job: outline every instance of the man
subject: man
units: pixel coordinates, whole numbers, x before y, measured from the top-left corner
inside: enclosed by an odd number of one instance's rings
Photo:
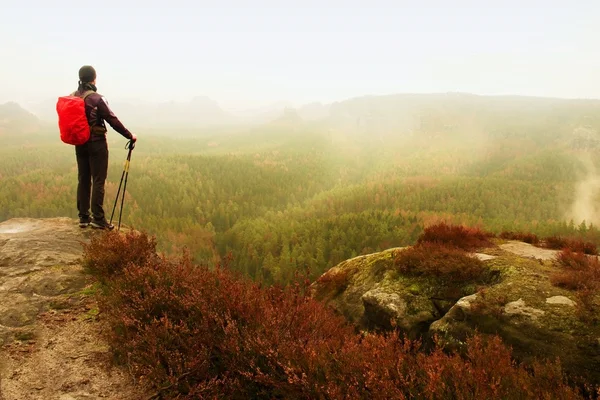
[[[76,154],[78,169],[77,203],[79,218],[79,226],[84,228],[91,224],[91,228],[113,230],[114,226],[107,221],[103,207],[105,190],[105,183],[107,176],[109,154],[106,137],[107,130],[105,120],[115,130],[133,143],[137,140],[136,136],[127,130],[110,109],[106,100],[103,96],[97,93],[96,82],[96,72],[94,68],[86,65],[79,69],[79,89],[72,95],[84,97],[86,115],[91,133],[90,138],[85,144],[76,146]],[[92,214],[90,218],[90,199]]]

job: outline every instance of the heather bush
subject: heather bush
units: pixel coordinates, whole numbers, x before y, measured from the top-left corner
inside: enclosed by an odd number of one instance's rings
[[[100,245],[86,247],[85,261],[94,265],[94,271],[109,271],[106,291],[102,292],[101,305],[106,322],[110,325],[109,339],[117,360],[127,364],[135,375],[156,389],[156,398],[177,399],[429,399],[574,399],[580,396],[567,385],[558,362],[539,363],[527,368],[514,362],[509,351],[498,338],[485,339],[477,336],[469,340],[466,356],[445,352],[438,346],[431,352],[423,351],[418,342],[404,340],[397,331],[386,335],[358,333],[340,317],[320,303],[306,296],[304,284],[264,288],[222,268],[211,269],[193,264],[187,256],[173,261],[155,257],[152,252],[153,241],[145,236],[137,236],[137,240],[146,242],[131,244],[147,252],[135,260],[124,258],[126,264],[114,267],[114,254],[122,252],[127,245],[107,234],[104,248],[111,257],[89,253]]]
[[[84,267],[90,273],[95,276],[102,282],[117,274],[121,274],[129,264],[142,265],[148,261],[157,259],[155,239],[142,232],[132,231],[123,234],[113,231],[106,231],[93,236],[90,243],[83,245],[85,255],[84,262]]]
[[[467,227],[456,225],[450,225],[443,222],[427,227],[418,239],[416,244],[431,243],[435,243],[458,248],[469,251],[484,247],[488,247],[493,245],[489,239],[494,235],[474,227]]]
[[[546,247],[552,249],[563,249],[568,247],[568,244],[567,239],[559,236],[549,236],[551,237],[546,237],[544,240],[544,247]]]
[[[551,280],[554,285],[568,289],[577,291],[588,290],[600,290],[600,263],[596,256],[591,256],[581,253],[577,253],[567,248],[557,255],[558,264],[561,268],[560,272],[555,273],[551,276]]]
[[[544,246],[551,249],[555,249],[559,250],[568,249],[574,252],[582,253],[590,255],[598,255],[597,246],[592,242],[588,242],[578,239],[572,239],[559,236],[551,236],[544,239]]]
[[[551,277],[552,284],[577,292],[577,307],[579,316],[584,322],[591,323],[597,323],[600,319],[598,312],[600,308],[600,302],[598,299],[598,294],[600,290],[600,263],[597,256],[591,256],[581,253],[574,252],[567,248],[557,255],[557,263],[561,268],[559,272],[554,273]]]
[[[516,240],[520,241],[534,245],[538,245],[540,242],[539,238],[535,234],[529,233],[517,232],[513,232],[503,231],[499,236],[500,238],[510,240]]]
[[[402,273],[417,276],[430,276],[442,279],[445,281],[461,285],[470,281],[482,279],[489,270],[482,261],[475,257],[471,256],[463,250],[456,248],[448,247],[435,243],[424,242],[416,246],[400,251],[396,257],[395,264],[398,270]]]

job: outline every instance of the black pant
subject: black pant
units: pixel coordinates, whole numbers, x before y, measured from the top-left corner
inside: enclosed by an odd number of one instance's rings
[[[104,221],[105,217],[103,206],[105,190],[105,183],[107,176],[109,151],[106,140],[100,140],[96,141],[90,141],[80,146],[76,146],[76,154],[78,170],[77,209],[78,207],[79,218],[89,218],[90,202],[90,191],[91,193],[91,208],[93,219],[97,221]]]

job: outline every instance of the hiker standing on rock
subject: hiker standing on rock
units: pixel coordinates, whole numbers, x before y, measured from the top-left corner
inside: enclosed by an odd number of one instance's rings
[[[106,137],[107,130],[105,120],[115,130],[134,144],[137,139],[136,135],[127,130],[111,110],[105,98],[97,93],[96,82],[96,72],[94,68],[86,65],[79,69],[79,89],[72,95],[82,97],[85,103],[85,112],[90,129],[90,139],[82,145],[76,145],[76,154],[78,169],[77,205],[79,217],[79,224],[83,229],[89,225],[93,228],[113,230],[114,226],[107,221],[105,215],[103,207],[105,191],[105,182],[107,177],[109,152]],[[92,213],[90,218],[90,199]]]

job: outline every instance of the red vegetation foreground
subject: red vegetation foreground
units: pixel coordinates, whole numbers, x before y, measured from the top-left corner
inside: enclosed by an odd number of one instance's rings
[[[425,228],[423,234],[418,238],[417,245],[424,243],[435,243],[458,248],[468,251],[474,250],[479,248],[488,247],[493,245],[489,239],[494,235],[474,227],[466,227],[458,225],[450,225],[443,222]]]
[[[600,291],[600,263],[597,257],[571,251],[570,249],[566,249],[557,255],[557,260],[561,270],[551,276],[551,281],[554,285],[571,290],[576,291],[579,299],[578,308],[581,317],[587,322],[597,323],[600,322],[600,316],[596,311],[600,306],[594,303],[597,296]]]
[[[102,314],[110,326],[110,342],[117,359],[128,364],[134,374],[157,389],[157,398],[182,399],[214,398],[233,399],[569,399],[581,398],[566,384],[559,363],[550,362],[526,368],[515,363],[510,352],[498,338],[473,337],[469,342],[466,355],[447,354],[439,348],[427,353],[420,350],[418,343],[403,340],[395,333],[387,335],[358,334],[345,321],[320,303],[305,296],[301,285],[284,288],[263,288],[223,269],[210,269],[193,265],[186,256],[176,262],[155,257],[153,241],[143,234],[130,233],[124,236],[112,232],[93,238],[85,250],[85,262],[104,284],[100,301]]]

